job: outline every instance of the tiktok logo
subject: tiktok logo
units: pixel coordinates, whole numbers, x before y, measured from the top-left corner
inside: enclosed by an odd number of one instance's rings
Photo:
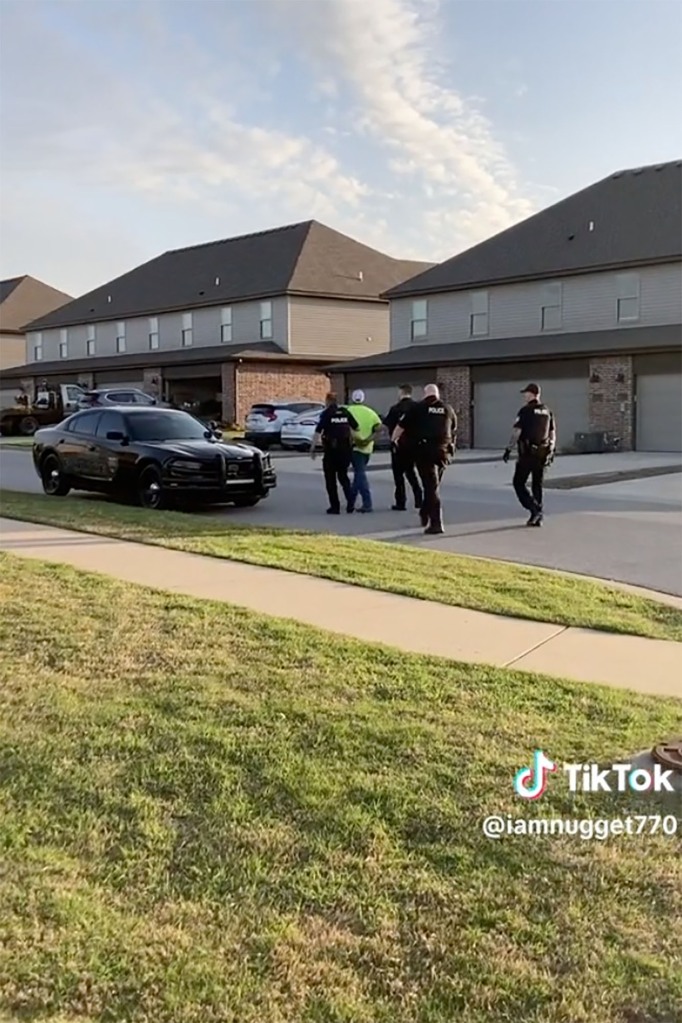
[[[535,750],[531,766],[522,768],[516,773],[514,780],[514,789],[517,795],[528,800],[535,800],[541,797],[546,790],[548,774],[556,772],[557,767],[556,763],[545,756],[542,750]]]

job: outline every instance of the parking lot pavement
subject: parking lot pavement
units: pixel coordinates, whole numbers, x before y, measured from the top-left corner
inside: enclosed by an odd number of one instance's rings
[[[253,509],[225,509],[217,512],[226,522],[309,530],[424,546],[430,549],[494,558],[574,572],[682,595],[682,496],[678,496],[679,474],[567,491],[548,491],[546,501],[547,517],[543,530],[525,530],[525,513],[518,506],[510,484],[512,469],[499,462],[489,464],[458,462],[447,471],[443,488],[446,531],[444,537],[424,537],[414,512],[390,512],[393,494],[390,470],[374,472],[371,479],[375,510],[371,515],[327,516],[320,459],[313,463],[310,458],[277,457],[278,487],[267,499]],[[14,450],[0,451],[0,480],[7,489],[38,493],[41,489],[28,452]],[[617,458],[619,466],[665,464],[671,456],[616,455],[612,456],[584,456],[600,469]],[[561,458],[550,471],[563,473]],[[570,465],[571,474],[575,474],[576,464]]]

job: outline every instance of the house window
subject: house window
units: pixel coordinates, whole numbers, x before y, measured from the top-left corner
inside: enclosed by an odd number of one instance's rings
[[[470,336],[473,337],[487,335],[489,330],[488,321],[488,291],[485,291],[471,293]]]
[[[411,313],[411,340],[422,338],[427,336],[427,300],[416,300],[412,302]]]
[[[221,343],[230,343],[232,340],[232,307],[223,307],[221,310]]]
[[[149,322],[148,345],[150,350],[157,350],[159,347],[159,338],[158,317],[150,317]]]
[[[124,353],[126,349],[125,322],[122,321],[117,323],[116,330],[116,352],[119,354]]]
[[[96,328],[94,324],[87,326],[86,347],[86,354],[89,356],[95,356]]]
[[[272,304],[270,301],[260,302],[260,335],[261,339],[271,339],[273,335],[272,324]]]
[[[35,336],[33,351],[33,361],[42,361],[43,357],[43,337],[42,332],[38,332]]]
[[[639,274],[629,273],[617,276],[617,319],[619,323],[637,321],[640,317],[640,283]]]
[[[187,347],[191,346],[193,342],[192,317],[192,313],[184,313],[182,317],[182,346]]]
[[[560,281],[545,285],[541,311],[541,327],[543,331],[553,331],[560,330],[562,325],[562,287]]]
[[[66,359],[68,356],[68,330],[65,328],[60,329],[59,352],[59,359]]]

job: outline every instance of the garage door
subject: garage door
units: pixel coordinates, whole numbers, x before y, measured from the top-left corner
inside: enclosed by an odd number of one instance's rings
[[[399,396],[397,387],[393,386],[385,387],[370,387],[362,388],[365,392],[365,398],[366,404],[372,408],[380,415],[384,416],[393,404],[398,401]],[[418,400],[421,396],[421,388],[414,388],[413,397]],[[352,391],[348,398],[350,399]]]
[[[639,375],[636,379],[636,447],[639,451],[662,452],[682,452],[682,374],[676,373]]]
[[[474,384],[474,407],[473,411],[474,447],[481,449],[500,449],[507,443],[516,413],[523,404],[523,398],[520,392],[529,380],[525,376],[514,381],[487,381]],[[589,431],[588,382],[585,377],[549,380],[543,387],[542,400],[553,410],[557,424],[557,450],[573,446],[575,433]]]

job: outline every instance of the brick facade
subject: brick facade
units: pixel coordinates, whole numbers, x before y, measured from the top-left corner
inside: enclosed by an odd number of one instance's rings
[[[236,364],[233,362],[226,362],[221,365],[221,391],[222,413],[222,422],[227,425],[231,426],[237,424],[236,411]]]
[[[278,364],[244,362],[235,366],[236,374],[232,405],[234,409],[234,420],[237,424],[242,425],[251,406],[256,402],[271,399],[299,398],[323,401],[330,386],[328,377],[317,369],[303,366],[293,366]],[[229,411],[229,395],[226,403],[225,369],[229,369],[230,363],[223,367],[223,410]]]
[[[337,395],[338,401],[343,404],[347,399],[346,379],[344,374],[341,373],[331,374],[329,381],[329,390]]]
[[[594,357],[590,363],[589,390],[589,407],[590,431],[604,431],[615,437],[620,438],[620,449],[624,451],[632,450],[633,441],[634,393],[634,381],[632,357],[625,355]]]
[[[438,370],[438,382],[443,399],[454,408],[458,421],[458,448],[471,448],[471,437],[472,389],[470,371],[469,366],[457,366],[455,367],[443,367]]]

